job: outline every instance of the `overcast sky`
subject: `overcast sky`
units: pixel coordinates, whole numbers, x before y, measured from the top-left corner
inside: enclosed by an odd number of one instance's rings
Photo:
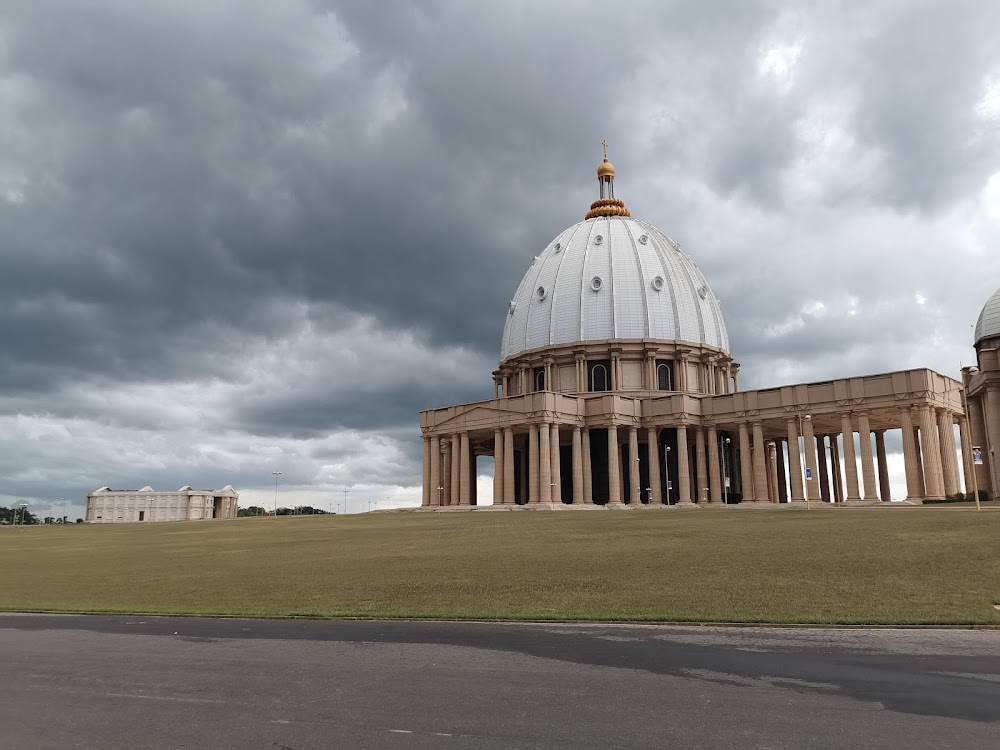
[[[65,498],[79,516],[86,493],[98,487],[238,487],[244,504],[274,496],[272,470],[281,470],[282,503],[350,500],[419,503],[422,445],[417,421],[420,409],[490,397],[507,304],[533,257],[561,230],[581,219],[594,195],[603,137],[618,171],[616,190],[633,211],[677,240],[705,272],[721,300],[744,389],[922,366],[953,376],[974,358],[971,325],[1000,278],[1000,4],[981,0],[789,3],[734,0],[615,2],[236,0],[4,0],[0,19],[0,502]]]

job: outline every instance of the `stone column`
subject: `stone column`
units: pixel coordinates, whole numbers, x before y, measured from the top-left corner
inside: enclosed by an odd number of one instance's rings
[[[551,426],[550,441],[552,484],[552,493],[551,502],[556,503],[562,503],[561,478],[561,467],[560,434],[559,425],[554,422]]]
[[[441,504],[458,505],[461,503],[461,444],[459,434],[453,434],[450,439],[450,443],[452,447],[452,459],[444,475],[444,485],[451,485],[449,490],[447,486],[443,493],[445,497]]]
[[[469,456],[469,500],[468,505],[473,506],[478,505],[478,486],[477,461],[476,463],[477,454],[474,446],[470,445]]]
[[[872,445],[870,422],[867,412],[861,411],[858,415],[858,430],[860,442],[860,447],[864,493],[864,501],[878,501],[878,490],[876,485],[875,468]]]
[[[821,435],[817,437],[819,450],[818,451],[818,465],[819,476],[818,476],[820,496],[820,500],[827,503],[831,502],[830,477],[828,466],[827,458],[826,437]]]
[[[973,464],[979,489],[990,491],[991,485],[992,468],[991,464],[993,457],[989,453],[990,446],[987,437],[986,423],[983,406],[985,393],[973,397],[967,395],[967,400],[971,445],[980,447],[983,464],[977,465]]]
[[[469,437],[468,432],[462,432],[460,443],[461,456],[460,460],[461,468],[458,504],[465,506],[472,505],[472,467]]]
[[[504,467],[504,504],[513,505],[515,501],[514,446],[514,441],[513,430],[510,426],[504,429]]]
[[[937,426],[931,406],[924,406],[919,409],[920,419],[920,439],[925,481],[928,498],[944,498],[943,476],[941,466],[941,453],[937,438]]]
[[[573,431],[572,442],[572,474],[573,478],[572,495],[572,504],[578,506],[583,504],[583,487],[584,477],[582,447],[582,430],[580,426],[575,426]]]
[[[678,504],[691,504],[692,500],[690,476],[690,463],[687,439],[687,430],[685,425],[680,425],[676,428],[678,456],[677,455]]]
[[[786,421],[789,450],[788,459],[791,493],[791,502],[797,502],[804,501],[802,469],[799,447],[798,422],[797,418],[790,418]],[[816,471],[812,471],[813,477]]]
[[[611,371],[609,374],[611,381],[611,390],[616,391],[620,390],[619,367],[619,354],[613,352],[611,356]]]
[[[957,451],[954,438],[954,422],[951,414],[947,409],[937,409],[938,432],[941,454],[943,478],[943,488],[946,496],[953,496],[959,492],[958,468],[957,463]]]
[[[681,355],[676,358],[676,364],[677,386],[676,390],[681,391],[688,391],[688,376],[687,359],[685,355]]]
[[[752,455],[750,443],[748,425],[745,423],[739,423],[740,468],[741,486],[743,501],[755,501]]]
[[[983,395],[983,409],[986,427],[986,440],[982,448],[985,460],[989,462],[992,484],[986,486],[994,497],[1000,496],[1000,474],[996,463],[997,457],[996,452],[1000,447],[1000,389],[990,386]]]
[[[435,436],[430,439],[430,467],[429,478],[432,492],[431,497],[430,506],[437,506],[440,502],[440,491],[438,488],[441,482],[441,461],[440,438]]]
[[[861,500],[852,419],[850,412],[846,412],[841,415],[841,421],[843,448],[843,460],[846,477],[847,501],[857,501]]]
[[[830,436],[830,458],[831,470],[833,477],[833,482],[834,502],[844,502],[844,492],[843,477],[841,469],[840,450],[836,433]]]
[[[610,425],[608,428],[608,442],[609,494],[608,506],[619,506],[623,505],[621,494],[620,455],[616,425]]]
[[[589,506],[593,504],[593,484],[591,458],[591,449],[589,428],[584,428],[582,432],[582,449],[583,471],[583,504]]]
[[[884,435],[885,437],[885,430],[879,430],[875,432],[876,452],[876,456],[880,494],[880,500],[884,502],[891,502],[891,494]]]
[[[529,428],[528,451],[529,495],[528,502],[532,504],[540,502],[539,471],[539,458],[538,429],[537,425],[532,424]]]
[[[697,502],[702,503],[707,505],[709,499],[706,490],[708,486],[708,477],[705,444],[705,432],[703,427],[698,426],[695,431],[695,444],[696,478],[697,483],[696,494]]]
[[[719,440],[717,429],[714,425],[708,428],[708,468],[709,470],[708,485],[710,489],[709,500],[712,503],[722,503],[722,484],[720,466]]]
[[[972,460],[971,452],[969,448],[970,442],[969,436],[968,421],[965,416],[959,416],[958,420],[959,424],[959,437],[961,446],[964,484],[966,494],[973,493],[973,475],[974,467]]]
[[[767,469],[767,453],[763,435],[762,422],[754,422],[752,426],[753,436],[753,463],[754,485],[754,496],[756,501],[773,501],[768,492]]]
[[[914,442],[916,449],[916,458],[915,462],[917,482],[917,486],[920,491],[920,497],[928,497],[929,489],[925,477],[922,459],[922,444],[919,427],[920,417],[919,409],[915,407],[911,410],[911,417],[914,424],[913,430]]]
[[[780,503],[788,503],[788,497],[784,443],[783,439],[779,438],[774,441],[774,455],[776,500]]]
[[[650,488],[651,492],[649,502],[653,506],[657,506],[662,504],[662,497],[660,479],[658,432],[654,426],[647,429],[647,438]]]
[[[443,444],[442,449],[443,454],[442,459],[443,464],[442,477],[448,478],[443,483],[443,489],[440,501],[441,506],[449,506],[453,504],[457,504],[457,494],[452,494],[452,483],[450,479],[454,470],[454,461],[458,458],[457,447],[457,443],[452,439]]]
[[[495,462],[493,496],[493,504],[498,505],[503,504],[504,500],[503,439],[503,431],[499,427],[495,429],[494,438],[494,456]]]
[[[423,479],[422,502],[422,507],[426,507],[430,506],[432,497],[431,488],[431,438],[425,436],[423,439],[424,448],[423,457]]]
[[[918,446],[910,407],[899,408],[899,418],[903,447],[904,467],[907,491],[906,496],[907,501],[920,501],[924,496],[924,489],[922,481],[918,475]]]
[[[542,422],[538,427],[539,439],[539,501],[542,503],[550,503],[552,498],[551,491],[552,489],[550,441],[550,424]]]
[[[638,455],[638,429],[633,426],[629,428],[629,471],[630,493],[629,503],[634,507],[638,507],[641,503],[640,473]]]

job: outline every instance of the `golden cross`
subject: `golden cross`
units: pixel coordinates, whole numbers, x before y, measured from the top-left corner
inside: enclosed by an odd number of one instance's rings
[[[600,143],[602,143],[604,150],[604,161],[608,160],[607,150],[608,146],[606,139],[605,139]]]

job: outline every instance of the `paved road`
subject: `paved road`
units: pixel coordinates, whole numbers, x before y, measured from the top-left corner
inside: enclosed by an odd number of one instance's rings
[[[7,750],[46,748],[255,748],[304,750],[310,748],[865,748],[1000,748],[1000,631],[851,631],[400,622],[221,620],[186,618],[0,615],[0,745]]]

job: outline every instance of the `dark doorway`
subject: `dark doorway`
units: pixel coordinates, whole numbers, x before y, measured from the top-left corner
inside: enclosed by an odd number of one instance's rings
[[[145,511],[139,511],[138,516],[138,520],[140,521],[144,521]]]
[[[590,437],[591,471],[592,479],[592,499],[594,505],[606,505],[609,500],[609,487],[608,442],[607,429],[592,429],[589,431]]]
[[[666,428],[659,431],[659,449],[661,489],[662,495],[661,503],[665,504],[676,505],[679,500],[678,484],[677,479],[678,474],[677,451],[677,434],[675,428]]]

